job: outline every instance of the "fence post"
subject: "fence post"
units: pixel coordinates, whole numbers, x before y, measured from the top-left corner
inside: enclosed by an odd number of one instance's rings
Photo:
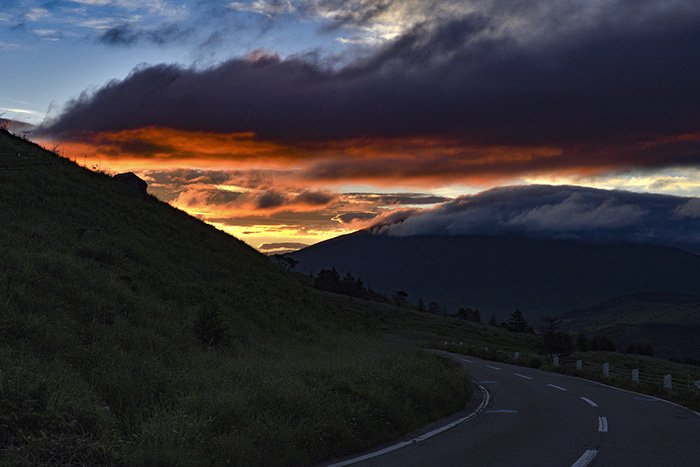
[[[554,367],[558,367],[559,365],[559,357],[558,355],[554,355],[553,358],[553,365]]]
[[[663,376],[663,387],[666,389],[672,389],[672,375],[668,374]]]
[[[520,352],[514,352],[514,360],[518,360],[520,356]]]
[[[609,377],[609,372],[610,368],[609,363],[607,363],[607,362],[603,364],[603,374],[605,377]]]
[[[581,359],[577,359],[579,360],[576,360],[576,370],[582,370],[583,366],[583,361]]]
[[[639,383],[639,369],[632,369],[631,374],[631,376],[632,382],[637,383]]]

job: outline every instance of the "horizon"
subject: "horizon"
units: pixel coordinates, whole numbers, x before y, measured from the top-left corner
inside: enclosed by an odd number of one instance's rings
[[[361,229],[403,211],[438,210],[465,195],[475,195],[496,187],[539,184],[566,185],[694,197],[700,196],[700,119],[698,115],[700,67],[693,58],[699,44],[700,7],[691,1],[630,3],[617,1],[560,3],[543,0],[516,7],[495,2],[390,2],[378,9],[376,2],[263,1],[217,2],[154,0],[146,2],[76,0],[62,3],[11,0],[0,14],[0,58],[13,65],[0,90],[0,115],[42,127],[32,138],[88,167],[115,173],[133,171],[146,180],[155,196],[235,236],[266,253],[283,244],[308,245]]]

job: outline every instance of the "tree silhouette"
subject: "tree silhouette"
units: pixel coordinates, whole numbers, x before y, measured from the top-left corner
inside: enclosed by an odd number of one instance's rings
[[[528,324],[520,310],[516,309],[511,315],[508,320],[504,325],[505,328],[512,332],[526,332],[528,329]]]

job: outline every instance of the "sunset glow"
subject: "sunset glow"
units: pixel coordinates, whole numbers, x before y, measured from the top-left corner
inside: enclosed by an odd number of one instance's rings
[[[421,2],[391,2],[384,8],[372,10],[370,1],[344,6],[313,2],[241,2],[219,6],[187,1],[176,8],[165,0],[159,3],[80,2],[80,8],[42,7],[40,16],[15,1],[0,17],[0,25],[31,24],[41,34],[7,28],[0,36],[0,54],[38,68],[51,57],[63,54],[67,65],[75,56],[68,48],[82,46],[94,82],[85,82],[77,67],[63,66],[65,76],[49,86],[57,95],[39,99],[38,86],[14,78],[6,82],[14,96],[0,94],[0,107],[7,117],[41,125],[30,137],[91,169],[114,173],[133,171],[148,182],[150,193],[260,248],[263,244],[309,244],[370,225],[393,213],[430,209],[459,196],[509,184],[567,184],[697,196],[700,192],[699,157],[700,131],[697,60],[693,53],[700,10],[691,2],[679,2],[674,9],[628,8],[613,2],[574,2],[567,7],[546,2],[517,9],[491,2],[437,2],[429,8]],[[107,64],[102,56],[106,50],[115,58]],[[131,14],[135,19],[127,24],[119,19]]]

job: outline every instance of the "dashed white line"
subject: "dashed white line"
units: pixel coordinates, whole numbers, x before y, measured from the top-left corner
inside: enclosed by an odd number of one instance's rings
[[[598,408],[597,407],[599,406],[596,403],[589,399],[585,397],[581,397],[581,399],[590,405],[590,406]]]
[[[589,449],[584,452],[583,455],[570,467],[585,467],[589,465],[593,460],[596,456],[598,452],[597,450]]]
[[[475,363],[471,360],[462,358],[461,360],[464,362],[471,363]]]
[[[548,384],[548,386],[562,391],[566,391],[568,390],[564,388],[556,385],[550,384]]]
[[[514,375],[524,379],[531,380],[533,380],[533,378],[522,374],[517,373],[513,373]]]
[[[486,365],[486,367],[494,370],[501,371],[503,370],[501,368],[489,365]]]
[[[598,420],[599,420],[598,431],[601,432],[608,432],[608,422],[606,417],[599,417]]]

